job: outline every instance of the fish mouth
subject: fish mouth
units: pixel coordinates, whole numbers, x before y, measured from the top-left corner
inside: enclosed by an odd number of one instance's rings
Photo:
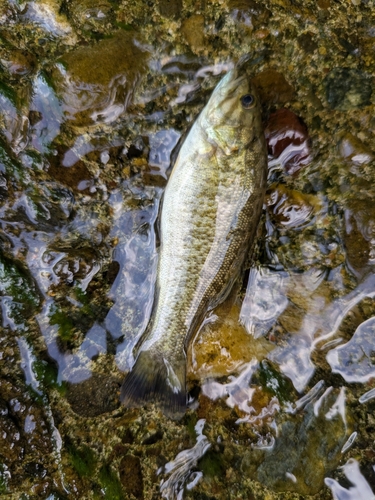
[[[216,88],[216,95],[223,99],[231,97],[238,91],[238,87],[246,83],[250,83],[250,76],[248,72],[249,68],[249,63],[251,56],[247,54],[247,55],[241,57],[235,65],[227,74],[221,81]]]
[[[239,59],[234,68],[238,76],[239,75],[244,75],[248,76],[248,70],[250,66],[251,56],[250,54],[246,54]]]
[[[241,70],[239,75],[239,70],[235,67],[232,71],[233,73],[229,81],[227,81],[225,86],[223,86],[222,91],[223,95],[227,96],[225,97],[229,97],[232,95],[237,91],[238,87],[246,81],[248,81],[248,75],[246,74],[241,74],[242,72]]]
[[[229,94],[235,91],[244,81],[249,80],[249,76],[248,72],[249,64],[248,64],[251,58],[250,54],[246,54],[239,59],[232,70],[232,76],[229,82],[227,82],[226,89],[227,93]]]

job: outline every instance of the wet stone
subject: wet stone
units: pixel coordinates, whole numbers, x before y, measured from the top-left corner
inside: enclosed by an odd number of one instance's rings
[[[202,15],[196,14],[185,20],[182,24],[181,30],[187,42],[191,48],[193,52],[198,52],[204,49],[204,18]]]
[[[182,8],[183,7],[182,0],[159,0],[159,11],[162,16],[169,18],[176,19],[180,17]]]
[[[50,433],[50,429],[43,411],[29,396],[23,383],[18,380],[18,387],[6,380],[1,373],[0,382],[0,462],[6,466],[10,473],[9,486],[17,488],[21,481],[29,481],[48,489],[47,470],[51,473],[49,459],[53,449],[52,440]],[[35,474],[31,475],[29,470],[33,470]]]
[[[345,225],[344,242],[347,262],[354,273],[362,274],[368,271],[370,264],[375,264],[375,210],[372,204],[367,201],[357,200],[353,200],[349,205],[345,211]]]
[[[352,163],[354,168],[350,169],[354,173],[360,173],[358,166],[362,165],[367,164],[374,160],[375,156],[373,152],[359,139],[352,134],[348,133],[341,137],[338,143],[339,152],[342,157],[346,160],[348,160]]]
[[[68,384],[66,397],[74,412],[85,417],[95,417],[104,413],[114,411],[119,405],[119,390],[120,384],[111,376],[93,373],[92,377],[82,382],[75,384]]]
[[[52,73],[57,92],[64,104],[63,108],[69,120],[75,120],[75,125],[89,125],[99,121],[110,122],[117,118],[129,105],[139,78],[143,72],[146,59],[146,53],[135,45],[132,32],[117,31],[111,37],[100,40],[97,44],[89,46],[81,46],[63,56]]]
[[[253,82],[259,93],[260,99],[263,105],[267,105],[269,107],[276,104],[283,105],[291,101],[295,98],[295,91],[282,74],[273,69],[269,69],[259,73],[253,78]]]
[[[133,495],[136,499],[143,500],[144,496],[143,491],[143,479],[141,466],[140,459],[133,455],[125,455],[122,459],[119,466],[119,472],[120,480],[125,490],[128,494]]]
[[[239,322],[239,308],[236,303],[229,311],[224,310],[228,307],[225,303],[214,310],[218,317],[218,321],[212,324],[208,324],[202,328],[197,337],[188,349],[188,359],[193,359],[188,364],[188,378],[199,378],[204,380],[210,377],[222,377],[236,371],[241,366],[255,357],[259,359],[263,359],[267,353],[267,346],[263,339],[259,339],[255,340],[253,336],[248,334],[244,328]]]
[[[268,121],[265,129],[265,133],[269,154],[274,158],[280,158],[280,162],[287,173],[292,175],[297,173],[303,166],[309,163],[310,159],[310,142],[307,128],[304,122],[294,113],[288,109],[282,108],[271,114]]]
[[[17,50],[15,50],[9,53],[8,57],[0,58],[1,65],[13,76],[24,76],[30,73],[33,69],[35,65],[35,61],[32,55]]]
[[[59,182],[75,190],[79,190],[79,186],[81,186],[88,182],[92,179],[92,176],[84,162],[85,161],[79,160],[73,165],[69,167],[62,166],[62,161],[60,155],[56,156],[50,156],[50,165],[48,169],[48,173],[50,176],[51,180]]]
[[[308,32],[299,36],[297,40],[298,44],[306,53],[311,54],[318,48],[318,45],[314,38],[316,38],[315,37],[314,33]]]
[[[230,0],[228,3],[231,11],[232,17],[237,23],[250,29],[257,28],[266,23],[272,15],[270,10],[265,7],[262,2],[257,2],[253,0]]]
[[[101,31],[105,29],[110,21],[113,21],[113,9],[110,3],[105,0],[83,0],[75,2],[67,2],[65,3],[67,10],[68,17],[70,18],[75,26],[88,30]]]
[[[324,398],[320,407],[316,409],[312,403],[308,404],[303,414],[299,414],[285,422],[281,426],[273,449],[266,452],[265,457],[257,472],[258,480],[262,483],[276,491],[295,491],[302,495],[317,494],[322,488],[325,475],[337,466],[341,458],[341,450],[350,432],[347,422],[340,416],[335,414],[335,418],[330,417],[330,409],[338,396],[338,391],[330,393],[328,397]]]
[[[268,190],[266,196],[266,204],[270,209],[272,220],[281,225],[288,228],[293,227],[300,227],[306,224],[314,213],[318,211],[321,207],[319,201],[314,195],[310,195],[294,190],[289,190],[283,185],[276,186],[272,185]]]
[[[31,110],[29,113],[28,117],[29,119],[30,125],[33,126],[42,120],[43,117],[41,112],[35,110]]]
[[[348,343],[335,348],[327,353],[327,360],[332,369],[333,373],[339,373],[348,382],[366,382],[374,378],[375,373],[374,362],[375,349],[374,334],[375,318],[371,318],[362,323],[356,330],[353,336]]]
[[[340,111],[345,111],[363,107],[370,104],[372,92],[372,83],[370,77],[365,73],[357,69],[343,68],[335,68],[327,75],[324,81],[326,92],[326,96],[328,103],[332,109],[336,109]]]

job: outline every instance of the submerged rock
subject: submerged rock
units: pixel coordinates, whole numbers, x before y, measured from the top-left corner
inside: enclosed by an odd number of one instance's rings
[[[92,124],[97,121],[112,122],[126,110],[130,104],[138,81],[145,68],[147,54],[134,43],[133,33],[118,30],[112,37],[103,39],[91,47],[82,46],[64,55],[56,65],[52,75],[57,89],[57,94],[61,96],[63,103],[63,110],[68,120],[73,120],[75,125],[83,126]]]
[[[372,86],[370,77],[365,73],[360,70],[349,68],[335,68],[327,75],[324,81],[326,92],[326,96],[328,103],[332,109],[336,109],[340,111],[345,111],[357,108],[361,108],[370,104],[370,100],[372,93]]]
[[[109,22],[113,22],[113,8],[110,2],[106,0],[82,0],[74,2],[66,2],[65,7],[67,10],[68,16],[77,28],[88,30],[92,32],[99,32],[103,30],[108,26]]]
[[[119,383],[114,379],[102,374],[94,373],[91,378],[77,384],[68,383],[66,397],[71,406],[72,410],[79,415],[86,417],[95,417],[104,413],[112,411],[119,406],[118,389],[119,391]]]
[[[201,14],[197,14],[190,17],[183,22],[181,28],[183,34],[187,42],[193,51],[197,53],[204,49],[204,18]]]
[[[268,147],[269,154],[273,157],[275,163],[281,164],[288,174],[296,174],[301,168],[309,163],[311,159],[310,154],[310,141],[307,128],[304,122],[294,113],[288,109],[282,108],[271,114],[267,123],[265,130],[265,135]]]
[[[302,412],[298,412],[280,425],[279,431],[273,450],[267,450],[264,459],[257,472],[258,479],[264,484],[278,491],[295,491],[302,495],[308,495],[317,494],[322,489],[326,473],[335,468],[341,459],[342,449],[350,432],[348,425],[345,407],[345,396],[343,390],[338,392],[331,387],[319,398],[313,397]]]
[[[314,195],[310,195],[294,190],[287,189],[285,185],[280,184],[271,186],[267,192],[266,199],[266,203],[273,221],[286,228],[300,228],[308,224],[314,214],[319,212],[322,208],[322,204],[318,197]]]
[[[306,53],[311,54],[315,52],[317,50],[318,46],[316,39],[317,38],[314,33],[310,32],[307,32],[300,35],[297,40],[298,44]]]
[[[229,311],[225,311],[225,305],[217,309],[215,312],[218,316],[216,321],[203,327],[192,344],[189,350],[189,358],[191,357],[190,369],[189,372],[190,378],[204,380],[210,377],[219,377],[226,376],[237,371],[254,358],[259,360],[265,358],[272,346],[269,346],[263,338],[257,339],[253,336],[248,334],[245,329],[239,322],[240,309],[236,303]]]
[[[339,152],[342,157],[353,165],[351,172],[360,174],[359,166],[368,164],[375,159],[375,155],[360,139],[349,133],[342,136],[338,143]]]
[[[182,8],[183,7],[182,0],[159,0],[158,5],[159,3],[159,11],[162,16],[169,18],[176,19],[180,17]]]
[[[21,77],[30,74],[33,70],[36,64],[36,61],[33,55],[27,52],[16,49],[11,49],[8,54],[1,56],[0,61],[2,66],[13,76]]]
[[[375,264],[375,210],[372,204],[369,200],[352,200],[345,210],[345,225],[344,242],[346,253],[346,259],[352,271],[361,275],[369,269],[369,266]]]
[[[275,104],[283,105],[291,101],[295,98],[295,90],[285,78],[284,75],[273,69],[268,69],[255,75],[253,81],[259,92],[261,102],[269,107]]]
[[[20,362],[16,342],[1,336],[0,341],[1,364],[0,369],[0,496],[12,496],[13,492],[22,491],[21,484],[30,493],[42,499],[51,492],[54,480],[56,486],[59,480],[55,473],[55,464],[56,456],[54,455],[53,422],[50,417],[47,401],[25,384],[22,378],[20,367],[24,368],[24,359]],[[15,493],[15,497],[20,498],[21,494]]]

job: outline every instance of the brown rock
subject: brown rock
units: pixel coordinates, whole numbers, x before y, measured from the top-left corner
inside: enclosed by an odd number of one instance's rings
[[[127,493],[132,495],[136,498],[141,500],[144,498],[143,489],[143,479],[141,465],[140,460],[138,457],[129,454],[124,456],[120,463],[119,470],[120,480],[125,489]]]
[[[253,82],[258,90],[260,97],[262,103],[270,106],[276,104],[283,105],[288,102],[292,101],[295,97],[295,91],[292,86],[288,83],[283,75],[272,69],[268,69],[260,73],[253,78]]]
[[[291,190],[284,187],[286,186],[281,184],[277,186],[271,186],[267,192],[266,199],[266,203],[272,210],[272,219],[286,228],[297,227],[304,225],[311,217],[315,213],[321,208],[321,204],[316,196],[303,193],[296,190]]]
[[[18,50],[14,50],[9,56],[8,58],[1,59],[2,64],[8,71],[11,75],[18,76],[23,76],[29,74],[33,69],[35,65],[35,61],[30,54],[26,54]]]
[[[168,18],[172,18],[176,19],[180,17],[181,12],[182,8],[182,0],[159,0],[159,11],[161,15]]]
[[[119,398],[117,392],[119,388],[117,381],[107,375],[94,373],[91,378],[80,383],[74,384],[69,384],[66,397],[74,412],[82,416],[89,417],[94,417],[113,410],[119,406]]]
[[[187,42],[191,48],[193,52],[198,52],[204,48],[204,19],[203,15],[196,14],[183,21],[182,25],[181,30]]]
[[[307,128],[303,121],[294,113],[287,109],[280,109],[270,115],[265,131],[265,135],[268,147],[269,154],[276,158],[281,157],[281,163],[288,174],[294,174],[299,171],[301,167],[309,163],[310,159],[310,148],[308,132]],[[288,147],[290,151],[286,151]]]
[[[98,43],[87,46],[81,46],[64,55],[56,66],[52,75],[58,94],[62,99],[64,111],[68,119],[75,121],[75,125],[83,126],[92,124],[97,120],[111,121],[125,110],[130,103],[137,83],[144,71],[147,54],[135,45],[133,32],[118,31],[110,38],[101,39]]]
[[[58,155],[50,157],[50,165],[48,171],[49,174],[54,181],[58,181],[75,190],[76,190],[81,183],[86,181],[90,181],[92,177],[84,162],[82,160],[78,160],[76,163],[69,167],[62,166],[63,159],[66,152],[63,148],[58,148]]]
[[[355,273],[364,274],[368,269],[368,265],[375,263],[375,210],[370,200],[353,200],[349,205],[345,212],[345,216],[346,230],[344,236],[344,242],[347,260],[350,267]]]
[[[232,18],[241,25],[246,26],[249,28],[257,28],[266,23],[272,15],[270,9],[269,11],[262,2],[257,2],[253,0],[229,0],[228,4],[231,11]]]
[[[297,40],[299,46],[307,53],[312,53],[318,48],[318,44],[314,39],[318,37],[314,34],[315,33],[307,32],[300,35]]]

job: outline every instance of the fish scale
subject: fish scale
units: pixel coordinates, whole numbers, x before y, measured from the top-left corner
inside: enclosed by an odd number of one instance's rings
[[[247,61],[242,61],[219,82],[207,104],[195,122],[179,152],[164,194],[161,211],[160,234],[160,248],[154,304],[150,322],[139,346],[134,367],[126,376],[122,388],[121,399],[127,407],[139,406],[151,401],[157,402],[165,414],[173,418],[180,418],[186,410],[186,351],[188,343],[210,311],[225,299],[242,269],[244,261],[252,246],[260,216],[266,187],[267,153],[261,122],[260,104],[247,72]],[[241,100],[246,95],[246,107]]]

